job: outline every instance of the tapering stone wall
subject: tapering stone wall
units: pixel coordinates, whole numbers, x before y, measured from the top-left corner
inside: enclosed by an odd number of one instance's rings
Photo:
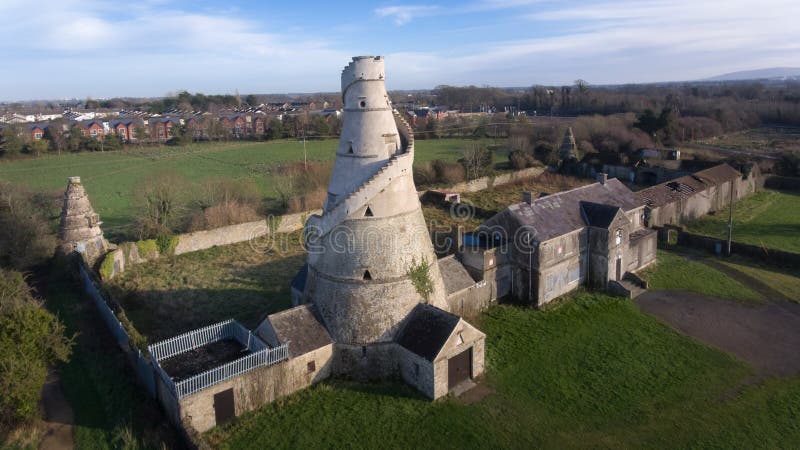
[[[402,321],[419,302],[446,308],[445,292],[412,176],[413,152],[413,135],[407,124],[394,113],[385,88],[383,57],[354,57],[342,73],[342,93],[344,101],[344,122],[325,207],[321,216],[312,216],[306,225],[309,267],[303,301],[314,303],[336,343],[358,345],[392,341]],[[424,277],[431,287],[431,292],[421,294],[411,275],[412,268],[429,265]]]
[[[77,251],[91,264],[108,251],[108,244],[103,235],[98,214],[95,213],[79,177],[70,177],[68,185],[64,195],[64,199],[59,228],[59,243],[58,252],[67,255]]]

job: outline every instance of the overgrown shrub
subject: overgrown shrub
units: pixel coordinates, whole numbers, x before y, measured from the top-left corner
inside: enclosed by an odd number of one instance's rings
[[[53,315],[43,308],[41,303],[33,297],[21,273],[0,269],[0,442],[4,441],[3,433],[14,424],[31,418],[35,415],[41,390],[45,382],[48,366],[59,361],[67,361],[71,353],[72,339],[66,337],[63,324]]]
[[[52,200],[49,196],[32,194],[8,182],[0,182],[0,266],[17,269],[26,269],[43,261],[53,255],[56,243],[55,233],[52,225],[48,220],[48,216],[54,215]]]
[[[417,186],[423,186],[435,184],[437,181],[436,171],[434,169],[431,162],[426,162],[413,166],[413,175],[414,181]]]
[[[251,205],[231,201],[208,207],[200,211],[196,211],[191,217],[188,230],[191,231],[207,230],[231,225],[259,220],[261,217]]]
[[[466,176],[464,166],[458,163],[450,163],[440,160],[436,160],[431,164],[436,174],[436,179],[438,183],[451,184],[462,182],[465,180]]]
[[[278,184],[278,193],[283,212],[299,212],[322,207],[326,197],[332,169],[332,163],[309,162],[308,164],[298,162],[280,166],[277,170],[280,180]]]
[[[139,209],[136,221],[139,238],[150,238],[165,234],[170,234],[175,231],[177,226],[182,220],[185,215],[187,202],[186,193],[192,191],[181,175],[168,172],[163,172],[147,178],[136,188],[136,200]]]
[[[165,235],[159,235],[155,240],[159,255],[173,255],[176,247],[178,245],[179,239],[177,236],[163,234]]]
[[[99,270],[102,280],[108,280],[113,276],[115,255],[120,250],[113,250],[105,255],[100,265]]]
[[[510,162],[513,169],[519,170],[531,167],[538,165],[537,161],[533,154],[527,151],[519,150],[515,150],[510,152],[508,156]]]
[[[424,259],[418,263],[414,258],[407,272],[417,293],[427,300],[433,291],[433,283],[430,276],[430,263],[425,259]]]
[[[156,258],[158,255],[158,248],[155,240],[151,239],[146,240],[141,240],[136,242],[137,249],[140,257],[148,260]]]

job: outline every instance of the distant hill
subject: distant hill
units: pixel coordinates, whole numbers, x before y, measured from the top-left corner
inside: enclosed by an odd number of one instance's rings
[[[761,80],[765,79],[772,80],[782,80],[789,79],[800,80],[800,68],[779,67],[777,68],[770,68],[733,72],[709,78],[702,81],[729,81],[752,80]]]

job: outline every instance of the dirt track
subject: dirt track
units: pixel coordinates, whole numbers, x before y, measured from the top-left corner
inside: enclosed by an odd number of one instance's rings
[[[787,376],[800,373],[800,308],[800,304],[778,301],[755,305],[748,305],[684,291],[649,291],[638,297],[636,302],[641,310],[658,318],[683,333],[731,354],[752,365],[760,376]]]

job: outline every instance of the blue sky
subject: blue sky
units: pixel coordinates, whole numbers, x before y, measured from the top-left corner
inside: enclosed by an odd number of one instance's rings
[[[386,56],[388,88],[392,89],[432,88],[438,84],[512,86],[570,83],[579,78],[598,84],[698,79],[732,71],[777,66],[800,66],[800,4],[797,0],[729,1],[713,0],[601,0],[591,1],[501,0],[429,1],[410,2],[146,0],[127,2],[100,0],[0,0],[0,100],[129,96],[160,96],[183,89],[211,93],[265,93],[337,91],[340,71],[352,55],[381,54]]]

